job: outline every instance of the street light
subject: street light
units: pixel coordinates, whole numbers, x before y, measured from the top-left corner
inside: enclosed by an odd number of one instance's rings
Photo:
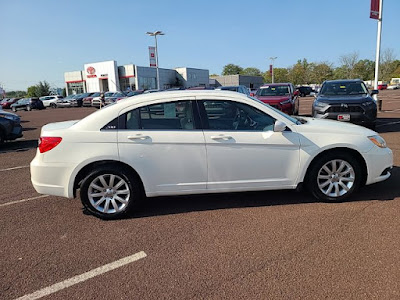
[[[271,73],[272,79],[272,83],[274,83],[274,72],[273,68],[275,59],[277,59],[277,57],[271,57],[269,58],[271,61],[271,67],[272,65],[271,71],[272,75]]]
[[[157,39],[157,35],[166,35],[161,31],[157,31],[153,32],[146,32],[146,34],[150,36],[154,36],[155,38],[155,44],[156,60],[157,84],[157,89],[160,90],[160,84],[159,73],[158,56]]]

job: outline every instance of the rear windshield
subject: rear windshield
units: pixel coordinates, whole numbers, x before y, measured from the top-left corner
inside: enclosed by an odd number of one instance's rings
[[[288,94],[289,94],[289,88],[287,85],[281,86],[277,86],[273,85],[275,86],[264,86],[257,90],[256,96],[284,96]]]
[[[368,92],[363,82],[326,82],[323,86],[320,92],[321,95],[327,95],[325,96],[336,95],[352,95],[367,94]]]

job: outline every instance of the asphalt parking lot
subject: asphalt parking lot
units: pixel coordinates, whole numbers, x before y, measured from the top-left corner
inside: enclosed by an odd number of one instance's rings
[[[0,173],[2,178],[0,200],[0,299],[36,299],[43,296],[47,299],[367,299],[400,299],[400,116],[400,90],[381,91],[382,109],[378,115],[377,131],[385,138],[394,155],[394,167],[391,178],[384,182],[364,187],[349,202],[328,204],[319,202],[306,192],[283,191],[153,198],[147,200],[143,207],[129,218],[115,221],[103,221],[84,213],[79,197],[71,199],[36,194],[30,182],[29,164],[35,155],[41,126],[48,123],[82,118],[96,109],[90,108],[47,109],[43,111],[19,112],[24,130],[24,138],[0,146]],[[311,113],[312,97],[300,98],[300,113],[307,116]]]

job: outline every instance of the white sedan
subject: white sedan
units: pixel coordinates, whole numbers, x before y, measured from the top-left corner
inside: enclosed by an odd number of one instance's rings
[[[393,155],[382,137],[372,130],[344,122],[299,117],[293,118],[253,98],[231,91],[192,91],[160,92],[131,97],[97,111],[79,121],[71,121],[48,124],[42,128],[39,146],[35,157],[31,163],[31,182],[38,193],[74,198],[78,189],[84,207],[94,215],[106,219],[119,218],[135,208],[136,204],[146,197],[225,192],[288,189],[295,189],[303,184],[318,199],[325,201],[343,201],[360,187],[388,179],[393,163]]]

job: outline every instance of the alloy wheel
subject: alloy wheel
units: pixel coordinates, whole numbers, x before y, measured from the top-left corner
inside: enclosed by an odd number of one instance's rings
[[[317,179],[318,187],[322,193],[329,197],[337,198],[342,196],[348,193],[353,186],[355,182],[355,173],[354,169],[351,164],[344,160],[340,159],[335,159],[329,161],[322,166],[318,172]]]
[[[124,179],[117,175],[113,174],[103,174],[94,178],[90,184],[87,193],[89,201],[93,208],[102,213],[107,214],[113,214],[124,211],[129,202],[131,194],[128,183]]]

